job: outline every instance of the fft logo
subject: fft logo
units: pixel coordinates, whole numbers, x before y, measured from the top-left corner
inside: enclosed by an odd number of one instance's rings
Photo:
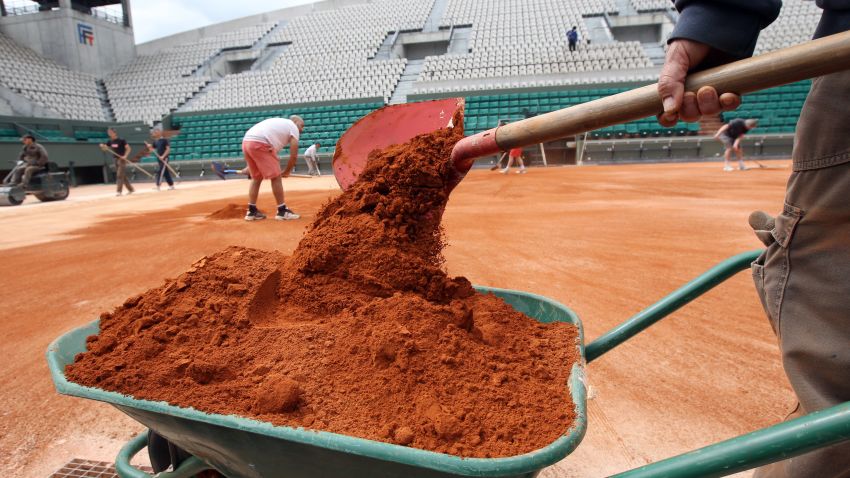
[[[94,36],[93,27],[90,25],[82,23],[77,24],[78,37],[78,41],[82,44],[92,46],[94,45]]]

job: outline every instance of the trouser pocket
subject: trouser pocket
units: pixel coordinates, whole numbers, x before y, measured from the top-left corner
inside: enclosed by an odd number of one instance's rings
[[[774,330],[775,334],[777,331],[769,312],[765,298],[764,281],[764,265],[767,254],[766,249],[751,265],[751,270],[753,279],[757,294]]]
[[[776,217],[774,226],[766,240],[763,231],[755,231],[768,247],[752,265],[752,271],[754,283],[762,304],[774,331],[777,336],[781,336],[780,328],[782,304],[791,266],[789,247],[798,223],[803,216],[803,211],[799,208],[786,203],[781,214]]]

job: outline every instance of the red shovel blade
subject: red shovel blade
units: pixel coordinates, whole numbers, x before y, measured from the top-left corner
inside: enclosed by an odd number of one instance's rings
[[[418,135],[428,133],[446,127],[456,111],[463,108],[464,102],[462,98],[451,98],[446,99],[386,106],[373,112],[354,123],[341,137],[337,144],[332,164],[335,177],[343,190],[347,189],[356,179],[366,166],[369,153],[376,149],[380,150],[395,144],[403,144]]]

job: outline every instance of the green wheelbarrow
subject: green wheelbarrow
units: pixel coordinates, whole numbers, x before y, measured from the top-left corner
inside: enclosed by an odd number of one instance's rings
[[[54,383],[60,393],[109,403],[192,455],[175,470],[157,476],[176,478],[190,477],[204,470],[216,470],[228,477],[375,477],[445,478],[452,477],[534,477],[545,467],[555,463],[571,453],[582,440],[587,426],[585,364],[574,364],[568,385],[576,411],[577,421],[564,435],[546,447],[519,456],[491,459],[459,457],[331,433],[277,426],[241,417],[211,414],[158,402],[139,400],[116,393],[78,385],[65,380],[64,369],[85,347],[86,336],[98,333],[98,323],[94,322],[63,335],[49,346],[47,357]],[[620,474],[618,477],[692,477],[721,476],[767,464],[850,439],[850,401],[840,405]],[[761,251],[753,251],[729,258],[586,346],[579,318],[568,308],[544,297],[517,291],[478,287],[481,292],[490,292],[502,298],[516,309],[542,322],[568,321],[579,327],[579,351],[589,363],[747,267]],[[122,478],[147,478],[151,476],[130,466],[130,459],[146,446],[147,433],[138,436],[123,447],[116,460],[116,469]]]

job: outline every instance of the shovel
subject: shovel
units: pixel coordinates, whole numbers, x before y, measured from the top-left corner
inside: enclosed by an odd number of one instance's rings
[[[664,111],[656,83],[632,90],[501,126],[464,138],[455,145],[452,154],[454,172],[448,183],[449,192],[461,181],[477,158],[494,155],[507,150],[566,138],[605,127],[653,116]],[[850,69],[850,32],[844,32],[689,75],[684,90],[695,92],[704,86],[713,86],[719,94],[733,92],[740,95]],[[388,106],[375,111],[356,122],[340,138],[333,160],[334,174],[342,189],[347,189],[365,167],[370,151],[406,142],[415,136],[447,127],[455,112],[464,108],[462,97],[439,100]]]

